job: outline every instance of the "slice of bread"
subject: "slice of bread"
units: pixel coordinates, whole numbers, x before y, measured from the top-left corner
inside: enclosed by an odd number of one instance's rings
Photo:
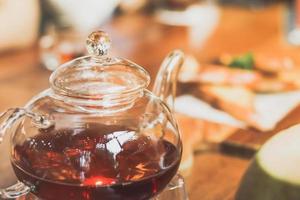
[[[200,95],[203,100],[207,101],[211,104],[224,111],[230,114],[234,117],[245,122],[251,126],[256,128],[260,128],[257,122],[257,118],[254,106],[254,100],[255,94],[250,90],[244,87],[236,86],[235,87],[231,86],[206,85],[205,85],[199,87]]]
[[[224,109],[229,110],[228,109],[234,113],[236,113],[236,111],[235,107],[237,107],[247,112],[253,112],[254,100],[254,94],[249,90],[243,87],[234,86],[227,86],[209,85],[199,86],[200,91],[204,94],[203,98],[214,101],[219,106]]]
[[[198,119],[182,114],[176,113],[176,117],[181,135],[183,146],[183,150],[182,159],[179,170],[182,175],[186,178],[190,173],[193,165],[194,157],[194,151],[209,150],[212,144],[213,148],[219,143],[220,143],[226,139],[238,129],[238,128],[232,126],[210,122],[204,120]]]
[[[274,93],[291,91],[296,90],[300,88],[300,85],[299,76],[298,77],[293,79],[297,75],[300,75],[299,73],[295,75],[292,73],[286,77],[288,77],[289,78],[284,80],[284,77],[274,78],[264,78],[252,85],[251,90],[252,88],[254,92],[261,93]],[[282,80],[281,80],[278,78],[282,78]],[[278,74],[282,74],[284,73],[280,73]]]
[[[185,177],[189,175],[191,168],[193,164],[194,156],[194,148],[203,141],[203,125],[204,127],[203,121],[181,114],[176,114],[176,119],[178,123],[178,127],[181,134],[181,136],[183,147],[183,152],[179,170],[181,174]]]

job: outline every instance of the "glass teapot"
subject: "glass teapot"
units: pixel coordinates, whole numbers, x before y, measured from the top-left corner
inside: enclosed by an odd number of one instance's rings
[[[19,182],[11,187],[4,189],[0,189],[0,198],[15,198],[32,192],[38,199],[53,200],[77,200],[104,199],[141,200],[155,198],[160,199],[174,198],[185,199],[184,185],[180,176],[176,175],[181,158],[182,146],[177,126],[171,112],[176,88],[176,80],[179,69],[183,61],[183,54],[176,50],[167,56],[160,69],[152,92],[146,89],[150,81],[150,76],[142,67],[126,59],[108,57],[107,52],[110,46],[110,40],[107,34],[101,31],[96,31],[89,35],[86,45],[90,55],[78,58],[62,65],[53,72],[50,78],[51,87],[32,98],[24,108],[11,108],[0,116],[0,141],[8,131],[11,135],[10,156],[11,163]],[[181,189],[172,193],[176,188]],[[168,191],[161,193],[164,189]]]

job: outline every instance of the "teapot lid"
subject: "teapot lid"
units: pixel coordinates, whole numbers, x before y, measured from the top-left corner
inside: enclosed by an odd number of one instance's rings
[[[66,63],[57,68],[52,74],[50,78],[51,87],[59,94],[83,99],[104,99],[108,96],[119,94],[127,94],[147,87],[150,81],[150,77],[147,71],[135,63],[123,58],[111,57],[107,55],[109,49],[111,45],[111,41],[107,33],[100,31],[95,31],[89,35],[86,41],[86,45],[89,55],[77,58]]]

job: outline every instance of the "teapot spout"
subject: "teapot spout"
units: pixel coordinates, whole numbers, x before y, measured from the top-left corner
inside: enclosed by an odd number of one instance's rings
[[[182,51],[179,50],[175,50],[168,54],[168,55],[164,60],[161,65],[155,81],[153,89],[153,93],[167,104],[172,111],[173,111],[174,107],[174,101],[176,94],[176,85],[179,72],[184,60],[184,55]]]

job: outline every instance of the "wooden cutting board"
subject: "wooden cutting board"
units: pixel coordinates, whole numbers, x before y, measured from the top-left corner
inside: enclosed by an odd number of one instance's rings
[[[274,130],[265,132],[260,131],[252,129],[242,130],[238,130],[222,142],[220,146],[221,151],[232,154],[234,154],[247,157],[251,157],[267,140],[280,131],[296,124],[300,123],[300,105],[297,107],[292,111],[282,120],[278,123]]]

